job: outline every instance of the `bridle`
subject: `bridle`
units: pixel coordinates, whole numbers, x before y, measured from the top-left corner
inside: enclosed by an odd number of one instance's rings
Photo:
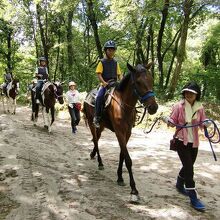
[[[151,90],[147,91],[144,95],[140,95],[142,94],[138,91],[138,89],[135,79],[134,81],[134,77],[133,72],[130,72],[132,81],[132,83],[134,86],[134,92],[136,96],[137,96],[139,101],[142,103],[144,102],[151,97],[154,97],[155,95],[153,91]]]
[[[62,95],[58,95],[57,92],[57,87],[59,87],[55,84],[54,83],[55,87],[54,94],[56,99],[62,98],[64,96]]]

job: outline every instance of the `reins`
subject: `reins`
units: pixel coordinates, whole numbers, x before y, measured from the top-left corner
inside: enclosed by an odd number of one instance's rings
[[[211,135],[210,133],[207,128],[208,127],[204,126],[204,134],[207,139],[208,139],[215,161],[217,161],[217,158],[213,148],[212,144],[216,144],[220,142],[220,133],[219,129],[214,121],[210,119],[205,119],[207,120],[202,121],[199,123],[192,125],[183,125],[172,123],[170,120],[169,123],[177,127],[178,128],[191,128],[199,126],[206,123],[211,123],[213,126],[213,132]],[[157,117],[159,118],[156,118],[149,131],[145,131],[144,129],[144,133],[146,134],[150,133],[155,125],[158,121],[159,119],[160,121],[162,117]],[[216,140],[212,139],[216,136],[217,133],[218,139]],[[146,126],[145,127],[146,129]]]

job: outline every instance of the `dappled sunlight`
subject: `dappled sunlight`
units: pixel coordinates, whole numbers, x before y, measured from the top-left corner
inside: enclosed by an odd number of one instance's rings
[[[137,206],[133,205],[129,204],[130,205],[126,205],[133,211],[145,215],[149,218],[155,219],[154,218],[162,219],[166,220],[175,218],[176,219],[185,219],[189,218],[189,215],[184,210],[177,206],[172,205],[168,205],[168,207],[164,208],[159,208],[157,209],[153,208],[149,208],[149,206],[135,205]]]
[[[206,172],[198,171],[197,170],[197,174],[210,179],[214,179],[214,175]]]
[[[33,204],[34,200],[35,199],[30,196],[23,195],[19,195],[18,198],[19,203],[25,204],[27,207]]]
[[[0,133],[2,142],[0,146],[3,150],[0,154],[1,169],[7,170],[7,166],[14,169],[18,169],[16,177],[5,177],[7,182],[12,190],[14,200],[22,205],[12,211],[17,215],[30,216],[35,217],[47,219],[87,219],[91,220],[100,219],[161,219],[165,220],[170,219],[217,219],[219,206],[219,180],[220,166],[218,162],[214,162],[207,142],[201,147],[195,167],[195,177],[199,194],[209,209],[206,213],[199,214],[190,207],[189,200],[178,193],[175,187],[176,177],[181,166],[177,153],[169,150],[169,141],[173,136],[172,130],[164,128],[163,130],[157,129],[146,135],[143,130],[135,128],[127,145],[132,162],[132,168],[137,188],[141,199],[139,206],[129,203],[131,190],[128,171],[124,162],[123,169],[123,177],[126,185],[122,187],[117,185],[117,171],[120,149],[115,133],[105,130],[102,134],[99,143],[99,148],[105,170],[98,170],[97,155],[94,160],[90,160],[90,154],[93,148],[92,136],[88,127],[86,127],[82,118],[76,134],[72,135],[70,121],[64,117],[69,116],[68,112],[56,118],[52,131],[50,135],[40,126],[41,118],[37,127],[32,126],[31,122],[27,119],[30,109],[25,108],[18,115],[1,117],[0,129],[5,132]],[[211,207],[214,214],[210,211]]]

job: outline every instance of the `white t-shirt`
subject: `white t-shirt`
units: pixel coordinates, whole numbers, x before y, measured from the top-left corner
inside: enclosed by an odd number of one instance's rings
[[[80,92],[79,94],[78,90],[69,90],[68,92],[67,90],[66,97],[68,104],[79,103],[80,101]]]

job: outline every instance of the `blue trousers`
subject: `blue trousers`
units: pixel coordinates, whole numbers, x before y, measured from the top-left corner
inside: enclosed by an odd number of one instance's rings
[[[72,130],[76,130],[76,126],[79,124],[80,118],[80,111],[73,106],[73,108],[72,108],[68,106],[69,113],[71,118],[71,124]]]
[[[95,107],[95,116],[97,117],[101,117],[102,109],[104,102],[103,104],[104,100],[104,96],[106,91],[106,88],[102,86],[101,86],[98,91],[96,98]]]

